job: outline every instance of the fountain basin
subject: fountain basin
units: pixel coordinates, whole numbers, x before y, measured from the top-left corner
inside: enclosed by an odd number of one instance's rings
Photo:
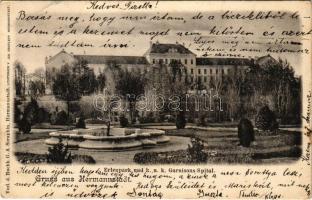
[[[48,135],[52,136],[46,140],[45,139],[45,144],[50,145],[54,145],[58,143],[60,138],[62,139],[62,143],[70,148],[77,148],[93,150],[112,151],[124,150],[134,148],[149,148],[154,147],[160,144],[166,143],[170,141],[169,137],[165,135],[165,132],[161,130],[151,129],[140,129],[118,128],[111,128],[110,135],[107,137],[105,128],[97,128],[95,129],[79,129],[75,130],[65,131],[52,132]]]

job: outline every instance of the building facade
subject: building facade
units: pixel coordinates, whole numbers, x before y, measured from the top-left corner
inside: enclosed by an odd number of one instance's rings
[[[153,68],[163,64],[169,66],[173,60],[177,61],[185,67],[191,82],[195,84],[201,83],[203,85],[208,86],[212,80],[217,80],[229,75],[233,75],[238,71],[246,70],[254,61],[253,59],[241,58],[221,58],[198,57],[182,44],[178,43],[170,44],[166,44],[157,42],[155,43],[150,43],[150,46],[143,56],[117,56],[95,55],[76,55],[72,53],[69,53],[63,50],[52,57],[46,57],[45,63],[47,78],[47,91],[49,91],[49,77],[53,76],[53,74],[65,64],[72,65],[80,60],[83,60],[87,62],[89,67],[94,70],[95,74],[97,75],[104,72],[107,67],[111,65],[117,65],[123,69],[143,74]],[[257,62],[261,63],[269,61],[273,63],[275,59],[268,55],[269,56],[264,56],[258,59]]]

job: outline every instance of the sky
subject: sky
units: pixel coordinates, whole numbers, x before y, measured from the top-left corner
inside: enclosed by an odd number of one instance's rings
[[[131,2],[131,5],[141,5],[145,3],[152,6],[148,9],[132,10],[110,9],[98,10],[86,9],[90,6],[90,2],[36,2],[19,2],[18,6],[13,4],[12,8],[13,29],[15,33],[13,41],[17,44],[36,44],[42,46],[41,48],[22,48],[16,47],[16,60],[21,61],[29,74],[38,68],[44,67],[44,61],[46,56],[53,56],[63,49],[58,47],[46,47],[52,41],[63,43],[67,41],[82,41],[86,43],[90,43],[98,47],[72,48],[66,48],[63,50],[77,54],[100,55],[125,55],[142,56],[149,48],[150,42],[171,43],[182,43],[200,58],[207,51],[198,51],[198,45],[194,43],[194,39],[199,37],[199,35],[178,36],[177,32],[187,32],[200,33],[203,39],[207,41],[215,41],[211,44],[206,44],[201,47],[204,48],[225,49],[228,54],[230,48],[240,49],[245,48],[259,49],[262,52],[239,52],[241,57],[259,57],[269,54],[265,51],[268,47],[277,48],[289,48],[295,50],[304,49],[306,46],[283,44],[266,44],[270,42],[274,43],[276,39],[280,40],[282,36],[278,34],[285,30],[308,30],[309,28],[304,21],[307,11],[301,9],[300,14],[298,19],[290,19],[291,14],[296,11],[296,7],[290,7],[283,4],[276,7],[261,5],[254,2],[244,2],[248,7],[247,11],[237,2],[228,3],[216,2],[198,2],[194,1],[190,2]],[[250,20],[243,20],[239,19],[231,20],[225,20],[220,17],[227,9],[234,14],[247,14],[251,11],[249,7],[256,7],[255,12],[261,11],[266,12],[271,10],[273,14],[279,12],[286,12],[286,17],[282,19]],[[294,53],[269,53],[275,58],[287,59],[293,67],[297,75],[301,75],[302,67],[302,60],[305,55]],[[239,35],[229,36],[217,36],[209,33],[215,25],[220,31],[227,27],[232,27],[234,31],[242,27],[245,31],[254,32],[253,36],[243,36]],[[119,31],[123,30],[127,31],[134,28],[130,35],[125,36],[117,35],[113,36],[91,35],[82,34],[82,29],[83,31],[88,24],[91,29],[97,29],[101,31]],[[78,17],[78,22],[73,26],[78,32],[74,35],[68,35],[65,33],[60,36],[53,36],[54,30],[70,30],[69,26],[72,22],[55,20],[58,16]],[[16,20],[24,10],[25,16],[52,15],[52,19],[48,20]],[[151,36],[142,36],[139,31],[152,32],[160,32],[168,29],[170,29],[169,35],[163,36],[159,36],[151,39]],[[21,34],[17,33],[20,29],[24,30],[29,29],[34,26],[38,29],[47,31],[49,35],[42,35],[30,33],[25,33]],[[128,43],[129,48],[106,48],[97,46],[107,43]],[[183,18],[183,20],[165,20],[151,21],[150,18],[154,16],[163,16],[168,12],[167,16]],[[298,37],[290,36],[283,41],[294,42],[307,43],[307,36]],[[120,20],[122,16],[142,17],[146,16],[146,19],[136,20]],[[275,32],[275,36],[263,36],[264,31]],[[203,17],[200,19],[195,20],[191,17],[197,16],[199,12]],[[231,42],[239,42],[237,47],[235,44],[224,44],[224,41]],[[126,8],[124,1],[119,3],[119,7]],[[107,2],[107,5],[116,5],[118,2]],[[254,41],[254,44],[245,44],[246,41]],[[208,57],[216,57],[213,53]],[[94,12],[93,20],[89,21]],[[208,16],[215,16],[210,20]],[[97,17],[101,21],[94,21]],[[107,22],[111,20],[111,24]]]

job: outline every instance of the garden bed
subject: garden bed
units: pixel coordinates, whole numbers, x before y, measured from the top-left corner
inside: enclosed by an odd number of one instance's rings
[[[47,154],[37,154],[25,152],[15,152],[15,155],[17,159],[20,163],[25,164],[43,163],[47,163]],[[92,156],[86,155],[80,155],[74,154],[76,155],[71,155],[72,163],[78,163],[76,164],[83,163],[90,164],[94,164],[96,163]]]
[[[200,139],[204,142],[204,150],[208,155],[207,163],[220,163],[224,164],[229,163],[249,163],[254,164],[269,163],[287,162],[298,160],[301,154],[301,133],[297,132],[282,130],[278,130],[275,134],[270,134],[266,132],[259,131],[255,131],[255,142],[248,148],[240,147],[238,139],[237,132],[229,130],[230,131],[212,131],[193,129],[181,129],[179,130],[167,130],[166,134],[170,136],[196,137]],[[171,164],[188,163],[187,158],[187,150],[182,150],[180,151],[160,152],[146,153],[142,153],[135,155],[134,161],[141,164]]]
[[[226,151],[218,150],[210,151],[205,149],[208,155],[208,159],[206,164],[245,164],[243,163],[256,164],[267,163],[265,159],[270,159],[272,164],[278,162],[282,157],[284,161],[295,161],[301,154],[301,148],[297,147],[290,147],[286,148],[277,148],[266,150],[261,151],[261,150],[252,151],[245,149],[236,152],[230,151]],[[145,152],[137,153],[134,157],[134,161],[139,164],[193,164],[188,161],[187,156],[187,150],[178,150],[180,151],[158,152]]]

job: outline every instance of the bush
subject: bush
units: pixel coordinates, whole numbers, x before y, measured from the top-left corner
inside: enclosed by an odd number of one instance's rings
[[[85,123],[90,124],[106,124],[106,121],[102,119],[87,119],[86,118]]]
[[[156,152],[140,152],[135,154],[133,159],[135,163],[143,164],[152,163],[156,161],[158,157],[158,153]]]
[[[81,111],[81,110],[80,106],[78,102],[73,102],[69,103],[69,112],[72,113],[76,113],[80,111]]]
[[[128,125],[128,120],[124,115],[120,115],[119,120],[121,128],[122,127],[127,127]]]
[[[189,163],[185,155],[186,155],[186,151],[184,150],[177,150],[179,151],[160,152],[142,152],[136,153],[133,159],[135,163],[142,164],[177,164],[182,163],[186,164]]]
[[[23,115],[23,119],[24,118],[33,125],[37,123],[39,121],[38,118],[39,107],[37,101],[35,99],[31,99],[31,101],[26,105],[25,110]]]
[[[240,120],[238,127],[238,136],[240,144],[241,145],[244,147],[249,147],[251,142],[254,141],[255,137],[254,136],[254,128],[250,120],[244,118]]]
[[[57,114],[55,111],[51,113],[49,119],[50,119],[50,123],[53,125],[55,125],[56,124]]]
[[[188,120],[186,121],[189,123],[194,123],[194,117],[193,116],[189,116]]]
[[[278,123],[276,119],[276,117],[273,111],[270,110],[268,106],[263,106],[259,111],[256,117],[255,122],[256,127],[260,130],[268,131],[274,131],[278,129]]]
[[[15,123],[19,123],[22,117],[22,113],[23,114],[18,106],[22,103],[20,101],[15,99],[14,102],[14,121]]]
[[[72,162],[75,163],[82,163],[91,164],[95,164],[96,162],[92,156],[86,155],[73,155],[72,158]]]
[[[165,118],[166,121],[170,123],[172,123],[176,122],[176,120],[174,116],[170,115],[166,115]]]
[[[37,154],[25,152],[15,152],[15,155],[17,159],[20,163],[26,164],[43,163],[47,163],[47,154]],[[71,155],[72,163],[78,163],[95,164],[96,162],[92,156],[86,155]]]
[[[193,138],[195,137],[191,138],[191,145],[188,145],[187,154],[188,152],[187,158],[188,156],[188,162],[193,163],[203,163],[207,162],[208,154],[202,150],[204,149],[203,141],[198,138]]]
[[[91,115],[90,113],[91,119],[96,120],[100,117],[102,117],[102,113],[101,112],[97,110],[93,110],[92,112],[91,110]]]
[[[197,124],[199,126],[207,126],[206,120],[206,116],[205,115],[201,115]]]
[[[59,112],[56,114],[55,124],[58,125],[67,125],[70,121],[71,123],[70,117],[68,117],[67,113],[63,110]]]
[[[76,124],[76,128],[86,128],[86,125],[84,120],[85,120],[83,116],[80,116],[80,117],[77,123]]]
[[[155,122],[155,118],[154,118],[152,113],[149,113],[147,116],[143,116],[139,118],[139,122],[142,123],[154,123]]]
[[[24,118],[33,125],[37,123],[41,123],[49,121],[49,114],[44,108],[40,108],[38,105],[37,101],[34,99],[33,99],[26,105],[25,110],[23,115],[23,119]]]
[[[165,122],[165,115],[164,114],[160,114],[159,117],[158,123],[159,122]]]
[[[24,118],[18,122],[18,127],[19,131],[25,134],[29,134],[31,130],[31,123],[25,118]]]
[[[179,111],[176,121],[176,125],[177,129],[184,129],[186,125],[186,121],[184,112],[182,110],[180,113]]]
[[[59,142],[51,147],[53,148],[49,147],[48,149],[47,162],[50,163],[59,163],[57,164],[64,163],[71,163],[72,161],[71,154],[68,150],[68,146],[66,144],[66,146],[62,143],[62,139],[60,138],[59,137]]]
[[[43,108],[39,108],[38,111],[37,123],[39,123],[48,122],[49,120],[49,113]]]
[[[15,155],[18,161],[23,164],[27,164],[40,163],[45,163],[46,161],[46,155],[42,154],[37,154],[25,152],[15,152]]]

